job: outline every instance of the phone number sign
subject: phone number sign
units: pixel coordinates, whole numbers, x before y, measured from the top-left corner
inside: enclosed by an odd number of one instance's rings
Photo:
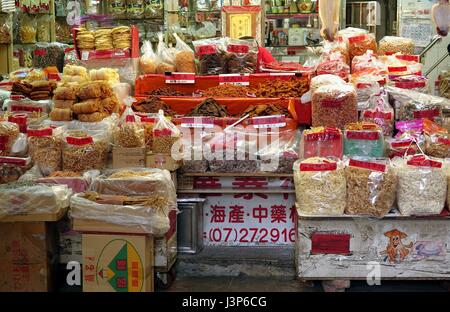
[[[203,213],[203,234],[204,244],[208,246],[270,246],[291,245],[295,244],[297,217],[297,213],[295,207],[295,194],[291,193],[270,194],[264,193],[240,193],[238,194],[215,194],[207,195]]]

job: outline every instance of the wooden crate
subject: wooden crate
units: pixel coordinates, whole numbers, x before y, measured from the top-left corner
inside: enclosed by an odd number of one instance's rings
[[[425,279],[450,279],[450,218],[446,216],[427,217],[419,218],[401,216],[397,214],[391,214],[382,219],[346,216],[338,217],[310,217],[299,214],[296,248],[296,264],[298,278],[305,280],[365,280],[369,277],[379,275],[380,279],[418,280]]]
[[[51,291],[53,287],[54,274],[58,260],[57,245],[57,235],[56,224],[52,222],[36,221],[38,222],[0,222],[0,291],[13,291],[24,292],[35,291],[44,292]]]
[[[83,271],[83,292],[154,292],[154,260],[153,237],[149,235],[126,235],[104,234],[82,234],[82,241]]]

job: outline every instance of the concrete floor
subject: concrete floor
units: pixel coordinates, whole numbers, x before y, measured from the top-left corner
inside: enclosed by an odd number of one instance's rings
[[[322,288],[319,282],[303,284],[296,280],[284,279],[244,277],[178,277],[169,289],[160,291],[179,292],[272,292],[321,292]],[[429,281],[412,281],[408,282],[384,281],[381,286],[369,286],[363,281],[353,281],[351,287],[346,291],[351,292],[363,292],[372,291],[393,292],[397,291],[408,292],[427,292],[429,291],[438,292],[449,291],[441,282]]]

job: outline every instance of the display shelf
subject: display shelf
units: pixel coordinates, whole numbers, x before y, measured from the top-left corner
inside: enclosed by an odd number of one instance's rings
[[[318,13],[266,13],[266,19],[277,19],[296,18],[303,18],[318,17]]]
[[[185,189],[179,189],[178,188],[177,193],[184,194],[215,194],[219,193],[226,194],[238,194],[259,193],[270,194],[291,193],[295,193],[295,190],[291,189],[284,189],[272,190],[257,188],[249,188],[247,189],[193,189],[189,190]]]
[[[261,172],[257,172],[235,173],[230,173],[208,172],[202,172],[200,173],[186,173],[182,174],[185,176],[200,177],[293,177],[293,174],[279,173]]]

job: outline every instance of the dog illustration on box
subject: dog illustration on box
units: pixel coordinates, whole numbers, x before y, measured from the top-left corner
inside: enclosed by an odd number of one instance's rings
[[[385,250],[380,254],[387,255],[387,256],[384,260],[388,259],[390,263],[396,263],[405,260],[410,253],[414,243],[410,242],[408,245],[404,244],[402,240],[409,236],[407,234],[396,229],[392,230],[384,233],[385,236],[389,238],[389,242]]]

